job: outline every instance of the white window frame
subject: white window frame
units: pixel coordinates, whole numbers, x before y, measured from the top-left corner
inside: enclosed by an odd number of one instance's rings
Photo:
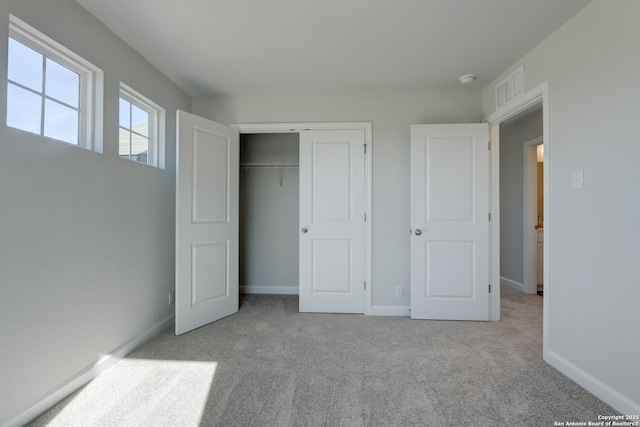
[[[147,163],[138,162],[132,159],[127,159],[141,164],[145,164],[162,169],[165,167],[165,133],[164,129],[165,125],[165,110],[157,104],[147,98],[124,83],[120,82],[119,99],[121,98],[141,109],[149,113],[149,129]],[[118,130],[120,126],[118,122]]]
[[[83,58],[11,14],[9,18],[9,37],[25,45],[50,59],[79,74],[80,78],[79,91],[79,123],[78,146],[87,149],[102,153],[103,147],[102,137],[103,133],[103,96],[104,78],[103,71]],[[40,136],[48,138],[41,133]],[[60,140],[49,138],[56,141]]]

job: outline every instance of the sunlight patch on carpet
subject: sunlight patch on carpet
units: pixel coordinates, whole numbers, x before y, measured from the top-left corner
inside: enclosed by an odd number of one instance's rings
[[[176,361],[134,359],[123,359],[96,378],[80,391],[47,426],[121,426],[142,425],[165,426],[199,426],[201,421],[217,366],[217,362]]]

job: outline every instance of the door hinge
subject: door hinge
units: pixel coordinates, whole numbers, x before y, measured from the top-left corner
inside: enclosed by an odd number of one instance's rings
[[[491,283],[490,285],[489,283],[488,288],[489,293],[491,293]]]
[[[488,150],[491,150],[491,141],[488,141]]]
[[[366,290],[367,289],[366,286],[366,281],[364,281],[364,289]]]
[[[364,154],[368,153],[367,152],[367,144],[363,144],[364,150]]]
[[[491,221],[491,213],[488,213],[488,221]]]

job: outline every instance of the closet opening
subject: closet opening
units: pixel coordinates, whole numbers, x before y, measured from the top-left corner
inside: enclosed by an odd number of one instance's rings
[[[240,134],[239,208],[239,289],[241,294],[270,294],[299,295],[299,163],[300,141],[299,132],[288,133]]]

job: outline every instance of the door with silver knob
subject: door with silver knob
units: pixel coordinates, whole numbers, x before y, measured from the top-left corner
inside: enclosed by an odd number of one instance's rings
[[[466,320],[489,320],[489,225],[488,218],[489,196],[489,171],[488,124],[461,124],[456,125],[415,125],[411,127],[411,227],[414,231],[411,237],[411,317],[421,319]]]
[[[300,133],[300,218],[299,249],[300,253],[299,302],[300,312],[364,313],[365,299],[364,281],[365,277],[365,177],[364,130],[325,130],[321,131],[304,131]]]

